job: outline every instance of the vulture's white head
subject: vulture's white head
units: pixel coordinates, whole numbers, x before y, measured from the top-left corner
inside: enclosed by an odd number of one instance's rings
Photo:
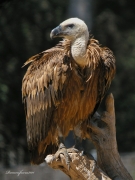
[[[72,56],[77,63],[82,66],[84,66],[86,64],[85,59],[86,51],[89,38],[89,35],[88,28],[84,21],[80,19],[76,18],[71,18],[64,21],[58,26],[51,31],[50,36],[51,38],[62,37],[65,39],[69,39],[71,42],[71,50]]]
[[[87,36],[88,38],[89,36],[88,28],[84,21],[78,18],[71,18],[69,19],[68,19],[64,21],[58,26],[51,31],[50,36],[52,38],[59,37],[63,37],[72,41],[77,38],[83,35]]]

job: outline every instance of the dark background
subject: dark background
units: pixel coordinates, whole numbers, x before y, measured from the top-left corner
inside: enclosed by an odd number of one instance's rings
[[[53,0],[25,0],[21,1],[17,0],[8,0],[6,1],[0,1],[0,166],[7,167],[20,164],[29,163],[29,156],[27,148],[25,122],[25,116],[21,96],[21,85],[23,76],[26,71],[26,67],[22,69],[21,67],[26,60],[33,55],[53,46],[58,42],[58,39],[54,40],[51,40],[49,35],[51,30],[64,20],[70,17],[78,16],[79,17],[86,21],[89,26],[90,31],[99,42],[113,50],[116,58],[117,73],[113,82],[112,83],[110,92],[114,93],[116,113],[116,123],[118,148],[120,152],[130,152],[135,151],[135,0],[104,0],[100,1],[96,0],[80,0],[76,1],[60,0],[59,1]]]

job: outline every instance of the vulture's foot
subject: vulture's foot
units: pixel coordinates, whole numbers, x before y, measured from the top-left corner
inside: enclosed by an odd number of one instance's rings
[[[77,149],[74,145],[73,147],[68,149],[68,151],[67,149],[68,153],[80,153],[80,156],[83,156],[84,151],[82,150]]]
[[[55,159],[56,159],[60,158],[60,154],[63,154],[65,158],[67,166],[68,166],[68,171],[70,167],[70,157],[66,148],[63,143],[60,143],[58,151],[55,153],[54,158]]]

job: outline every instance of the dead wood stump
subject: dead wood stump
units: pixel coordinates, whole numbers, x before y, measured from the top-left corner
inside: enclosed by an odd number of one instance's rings
[[[100,118],[96,117],[89,121],[89,124],[87,128],[86,135],[93,143],[94,144],[97,151],[97,162],[91,157],[83,155],[82,155],[80,151],[76,152],[76,151],[70,153],[70,149],[68,149],[69,155],[71,160],[70,164],[70,168],[68,171],[68,167],[65,162],[64,156],[61,154],[59,159],[53,159],[54,155],[48,155],[45,159],[49,166],[55,169],[59,169],[61,170],[66,174],[73,180],[111,180],[109,179],[116,180],[133,180],[132,178],[124,166],[122,162],[119,154],[117,148],[116,134],[115,121],[115,116],[114,99],[112,94],[110,94],[106,99],[106,110],[102,115]]]

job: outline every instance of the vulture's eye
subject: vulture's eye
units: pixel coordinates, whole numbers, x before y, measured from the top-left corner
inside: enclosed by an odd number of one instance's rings
[[[74,27],[74,24],[71,24],[67,25],[67,27],[72,28]]]

